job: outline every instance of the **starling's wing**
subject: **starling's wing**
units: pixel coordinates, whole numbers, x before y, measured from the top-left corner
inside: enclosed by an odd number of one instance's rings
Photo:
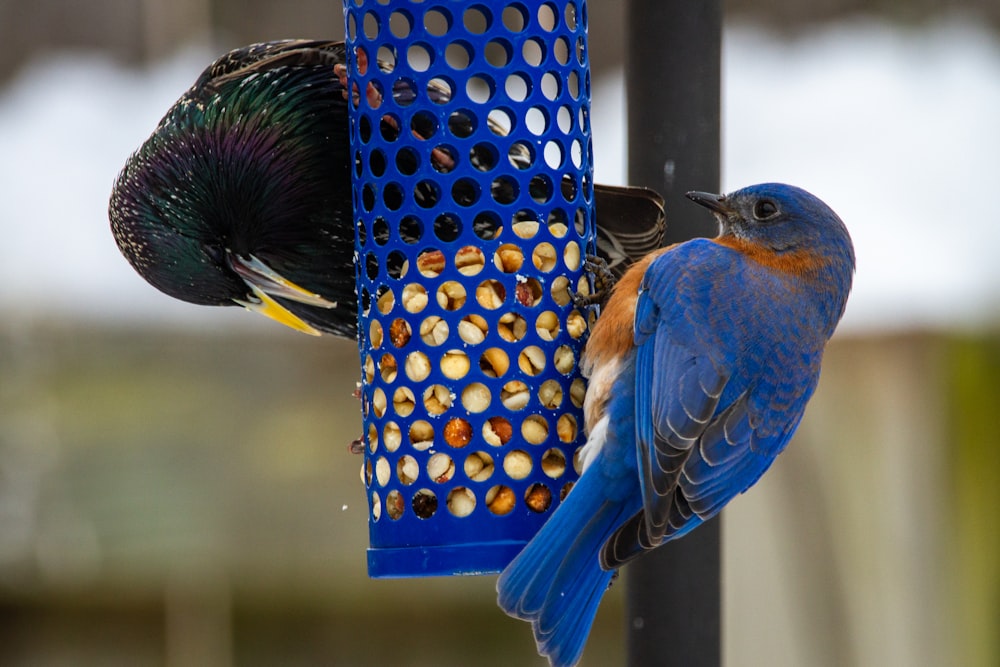
[[[662,246],[665,229],[664,203],[662,197],[654,191],[646,188],[595,184],[594,188],[597,228],[597,251],[617,279],[621,277],[630,264]]]
[[[239,79],[255,72],[260,72],[284,66],[293,66],[304,67],[328,65],[331,69],[334,65],[346,63],[346,48],[343,42],[324,40],[300,40],[294,39],[268,42],[254,44],[228,52],[219,58],[205,69],[189,92],[192,97],[208,94],[230,81]]]

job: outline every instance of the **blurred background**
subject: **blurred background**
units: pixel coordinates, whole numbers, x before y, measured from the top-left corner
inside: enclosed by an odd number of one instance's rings
[[[116,173],[172,103],[218,53],[255,40],[343,35],[341,4],[334,0],[87,0],[0,1],[0,665],[42,665],[540,665],[527,627],[496,610],[493,577],[374,582],[365,578],[366,507],[357,458],[346,447],[361,429],[354,389],[357,350],[351,343],[307,338],[237,309],[204,309],[174,301],[145,284],[117,253],[106,222],[107,199]],[[726,190],[765,180],[793,181],[820,196],[842,215],[857,242],[858,272],[848,313],[828,352],[819,388],[796,439],[763,481],[724,511],[724,652],[726,665],[1000,665],[1000,405],[1000,217],[996,209],[1000,134],[1000,6],[993,0],[731,0],[725,3],[723,181]],[[624,183],[623,7],[615,0],[589,0],[596,180]],[[603,604],[583,665],[623,664],[621,586]]]

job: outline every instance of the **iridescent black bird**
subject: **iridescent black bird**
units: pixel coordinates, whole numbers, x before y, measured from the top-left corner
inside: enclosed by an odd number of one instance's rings
[[[241,305],[306,333],[355,337],[357,327],[348,112],[342,67],[347,61],[343,42],[288,40],[251,45],[230,52],[212,63],[162,119],[151,136],[129,159],[114,185],[109,208],[112,232],[124,256],[143,278],[166,294],[188,302],[205,305]],[[662,202],[656,194],[643,189],[595,186],[600,254],[618,276],[632,260],[660,245],[663,228]]]

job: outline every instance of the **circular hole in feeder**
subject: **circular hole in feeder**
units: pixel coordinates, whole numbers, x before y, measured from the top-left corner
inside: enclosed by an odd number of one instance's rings
[[[369,212],[374,208],[376,199],[375,190],[375,185],[368,183],[362,187],[362,205],[365,211]]]
[[[399,136],[400,120],[395,114],[385,114],[380,118],[379,125],[379,131],[383,140],[387,142],[394,142]]]
[[[386,501],[386,512],[391,520],[398,520],[403,514],[405,510],[405,504],[402,494],[397,490],[393,489],[387,494]]]
[[[496,267],[505,273],[513,273],[519,270],[523,264],[524,258],[523,251],[517,245],[508,243],[500,246],[494,254],[494,263]]]
[[[407,259],[403,253],[397,250],[392,250],[387,258],[386,267],[387,272],[390,278],[397,279],[404,277],[408,267]]]
[[[404,193],[401,185],[397,183],[392,182],[385,185],[383,190],[382,197],[384,203],[387,208],[393,211],[397,210],[402,206],[404,199]]]
[[[522,102],[526,100],[531,91],[531,84],[527,76],[521,73],[512,73],[505,78],[504,85],[504,92],[509,99],[515,102]]]
[[[384,245],[389,240],[389,230],[388,223],[384,217],[377,216],[372,225],[372,236],[374,241],[379,245]]]
[[[520,238],[528,240],[534,238],[538,231],[539,227],[539,223],[534,212],[529,209],[521,209],[512,216],[512,230],[514,234]]]
[[[470,454],[466,459],[463,466],[463,470],[465,474],[471,481],[478,482],[486,481],[494,474],[494,461],[492,456],[482,451],[478,451]]]
[[[379,30],[379,21],[377,16],[374,12],[370,11],[364,15],[362,22],[363,33],[368,40],[373,40],[377,37]]]
[[[460,206],[467,207],[474,205],[479,200],[480,194],[480,186],[475,180],[468,178],[460,178],[453,184],[451,192],[452,198],[455,203]]]
[[[470,151],[470,162],[475,169],[484,172],[489,171],[496,167],[498,160],[498,155],[496,147],[491,143],[481,142],[474,145]]]
[[[544,60],[546,51],[544,42],[537,38],[531,38],[523,41],[521,54],[522,58],[527,65],[533,67],[540,66]]]
[[[519,186],[516,180],[509,176],[504,175],[494,179],[491,184],[491,195],[495,202],[502,205],[508,205],[513,203],[519,197]]]
[[[413,412],[415,405],[415,397],[412,390],[407,387],[399,387],[394,391],[393,398],[393,405],[394,413],[402,418],[408,416]]]
[[[409,455],[404,455],[397,461],[396,470],[397,477],[403,485],[409,485],[415,482],[419,474],[419,466],[415,458]]]
[[[544,30],[550,32],[554,30],[558,24],[558,13],[553,5],[549,3],[545,3],[538,7],[537,16],[540,27]]]
[[[475,114],[467,110],[456,110],[449,115],[448,122],[448,128],[450,133],[457,138],[468,138],[476,130]]]
[[[552,72],[547,72],[542,76],[540,88],[545,98],[550,101],[555,101],[559,96],[561,92],[561,85],[560,80],[556,74]]]
[[[448,281],[440,286],[437,291],[437,302],[439,306],[445,310],[452,311],[459,309],[465,304],[466,298],[466,292],[464,286],[455,281]]]
[[[488,325],[485,319],[478,315],[471,314],[464,317],[460,322],[458,326],[459,337],[467,344],[472,345],[477,345],[483,342],[488,331]]]
[[[387,406],[387,402],[385,392],[380,388],[375,388],[372,397],[372,409],[376,418],[381,418],[385,413]]]
[[[372,492],[371,497],[371,506],[372,516],[373,520],[377,522],[381,518],[382,508],[380,496],[377,492]]]
[[[563,397],[563,390],[560,384],[556,380],[549,379],[542,383],[538,392],[539,401],[544,408],[549,409],[558,409],[562,403]]]
[[[434,77],[427,82],[427,93],[428,97],[433,103],[442,105],[449,103],[454,96],[454,91],[455,87],[452,81],[443,77]]]
[[[579,65],[584,66],[586,65],[586,42],[582,36],[577,38],[576,45],[576,49],[577,61]]]
[[[373,359],[372,359],[371,355],[366,355],[366,357],[363,366],[363,370],[364,376],[366,383],[370,384],[374,379],[374,372],[375,368]]]
[[[532,472],[533,464],[530,454],[522,450],[513,450],[505,455],[503,461],[503,469],[508,478],[515,480],[520,480],[525,478]]]
[[[390,341],[394,347],[400,348],[406,345],[410,340],[412,333],[409,323],[405,320],[401,318],[396,318],[390,325],[390,329],[389,333]]]
[[[359,136],[363,144],[367,144],[370,140],[372,135],[372,124],[370,119],[366,115],[362,115],[359,120]],[[356,158],[355,163],[359,168],[361,164],[360,151],[356,153]],[[360,173],[357,175],[360,177]]]
[[[503,387],[501,393],[501,401],[506,408],[511,411],[518,411],[524,409],[530,400],[530,392],[528,387],[524,382],[517,380],[513,380],[506,383]]]
[[[539,204],[544,204],[551,200],[554,193],[554,188],[551,180],[548,176],[539,174],[532,177],[529,183],[529,194],[534,201]]]
[[[487,126],[494,135],[501,137],[505,137],[509,135],[515,123],[514,119],[516,115],[510,110],[503,107],[499,107],[491,109],[487,116]]]
[[[476,299],[480,306],[489,310],[495,310],[501,307],[506,297],[506,290],[500,282],[489,278],[478,285],[476,291]]]
[[[396,169],[403,175],[413,175],[416,171],[420,163],[420,158],[414,149],[409,147],[403,147],[396,153],[395,160]]]
[[[496,515],[501,516],[509,514],[514,508],[516,501],[514,493],[510,488],[504,485],[496,485],[487,491],[485,501],[490,512]]]
[[[556,479],[560,477],[565,473],[567,464],[565,454],[560,450],[556,448],[551,448],[542,455],[541,466],[544,474],[552,479]]]
[[[406,216],[400,220],[399,227],[399,234],[404,243],[413,244],[421,240],[423,235],[423,228],[420,219],[414,216]]]
[[[389,481],[391,474],[391,467],[388,460],[383,455],[376,460],[375,469],[375,478],[378,485],[384,487]]]
[[[417,111],[411,119],[410,127],[414,137],[421,140],[426,140],[431,138],[438,131],[438,123],[436,117],[428,111]]]
[[[439,173],[449,173],[454,170],[457,165],[457,154],[454,148],[445,144],[438,144],[431,152],[431,159],[432,167]]]
[[[455,259],[455,265],[457,270],[462,274],[466,276],[474,276],[481,272],[485,265],[485,257],[482,251],[476,246],[464,246],[457,251]]]
[[[557,421],[557,434],[561,442],[569,444],[576,440],[578,433],[578,428],[576,419],[572,415],[564,414]]]
[[[425,288],[421,285],[417,283],[409,283],[403,288],[402,295],[402,301],[404,309],[412,313],[419,313],[425,308],[428,302],[428,296]]]
[[[518,356],[518,365],[521,371],[530,376],[535,376],[541,374],[544,370],[546,363],[545,354],[540,347],[532,345],[521,350]]]
[[[434,445],[435,432],[433,427],[427,420],[416,420],[410,426],[408,430],[408,438],[411,448],[417,451],[425,451]]]
[[[570,146],[570,155],[573,165],[578,169],[582,167],[583,151],[582,145],[579,139],[573,139]]]
[[[525,170],[534,166],[535,158],[533,149],[527,142],[521,141],[517,141],[512,144],[508,151],[508,161],[510,165],[520,170]]]
[[[428,316],[421,322],[420,329],[420,336],[422,341],[426,344],[433,347],[443,344],[448,338],[450,332],[448,323],[442,318],[438,316]]]
[[[540,338],[546,341],[553,341],[558,336],[560,329],[559,319],[557,314],[552,311],[543,311],[536,320],[535,326],[536,332]]]
[[[391,289],[384,285],[380,285],[376,291],[376,303],[379,312],[384,315],[389,313],[395,305],[395,299],[394,294]]]
[[[579,110],[579,118],[578,120],[580,128],[586,132],[590,130],[589,113],[584,107]]]
[[[557,140],[550,140],[545,142],[543,149],[543,157],[546,165],[552,169],[559,169],[563,166],[565,154],[562,144]]]
[[[379,439],[377,429],[374,424],[369,424],[367,437],[368,441],[368,448],[370,453],[374,453],[377,451]]]
[[[582,408],[586,394],[586,382],[581,378],[577,378],[572,381],[570,388],[570,395],[571,403],[577,408]]]
[[[453,396],[448,387],[440,384],[435,384],[426,388],[423,393],[423,403],[426,410],[430,415],[440,415],[447,411],[451,406],[453,402]]]
[[[537,445],[542,444],[547,440],[549,432],[549,426],[547,421],[539,415],[530,415],[523,420],[521,427],[521,433],[524,440],[531,444]]]
[[[430,278],[436,278],[445,269],[446,259],[442,251],[432,248],[421,252],[417,258],[417,265],[418,271],[423,277]]]
[[[374,349],[381,347],[383,338],[383,332],[381,323],[377,320],[372,320],[369,325],[369,344]]]
[[[362,314],[364,316],[368,316],[370,312],[371,300],[371,295],[367,287],[363,287],[360,297],[360,302]]]
[[[473,492],[465,487],[456,487],[449,492],[446,501],[446,505],[450,513],[457,518],[462,518],[468,516],[474,511],[476,504],[476,498]]]
[[[529,108],[525,115],[525,125],[529,131],[536,136],[540,136],[547,131],[549,124],[549,118],[547,113],[541,106],[534,106]]]
[[[418,350],[409,353],[406,358],[405,365],[405,372],[407,376],[411,381],[418,382],[425,380],[429,375],[431,371],[431,367],[430,362],[426,354]]]
[[[566,329],[570,336],[575,339],[578,339],[584,335],[587,329],[587,324],[585,318],[581,315],[579,311],[574,310],[567,316],[566,323]]]
[[[466,83],[466,94],[470,101],[480,104],[484,104],[490,101],[495,92],[495,85],[492,80],[482,75],[470,76]]]
[[[377,149],[372,151],[369,157],[369,169],[372,175],[376,177],[381,177],[385,172],[387,164],[385,154],[383,151]]]
[[[436,237],[443,242],[449,243],[455,241],[461,233],[462,225],[460,218],[456,215],[451,213],[443,213],[435,218],[433,230]]]
[[[482,431],[482,435],[485,442],[491,446],[496,447],[500,447],[506,444],[511,438],[513,433],[511,425],[509,421],[502,417],[491,417],[483,424]]]
[[[536,269],[543,272],[550,272],[555,267],[557,259],[556,251],[552,243],[544,242],[537,245],[533,251],[532,256],[532,262]]]
[[[417,491],[414,495],[411,502],[414,514],[420,518],[425,519],[432,517],[437,512],[438,500],[436,494],[429,489],[424,488]]]
[[[525,491],[525,503],[531,511],[538,513],[543,513],[550,508],[552,501],[552,492],[548,487],[540,483],[534,483]]]
[[[574,100],[578,100],[580,96],[580,83],[579,76],[576,71],[571,71],[568,75],[566,80],[567,82],[567,89]]]
[[[493,211],[482,211],[475,216],[473,223],[473,230],[477,237],[483,240],[492,240],[499,236],[502,226],[499,218]]]
[[[410,33],[412,29],[412,25],[413,21],[411,16],[406,12],[401,10],[397,10],[390,13],[389,22],[390,32],[396,37],[402,39],[406,38]]]
[[[475,382],[470,384],[463,389],[461,399],[463,407],[470,413],[480,413],[489,408],[492,397],[489,388],[485,385],[479,382]]]
[[[384,353],[379,363],[379,370],[381,378],[387,383],[391,383],[396,379],[397,373],[397,363],[395,357],[389,353]]]
[[[475,5],[466,9],[463,14],[463,25],[468,32],[476,35],[485,33],[492,23],[492,17],[487,7],[480,5]]]
[[[487,377],[494,378],[502,377],[506,373],[509,368],[510,362],[507,353],[503,350],[497,347],[493,347],[484,351],[480,357],[479,362],[479,368]]]
[[[541,300],[543,293],[540,282],[534,278],[528,278],[517,283],[515,296],[518,303],[526,307],[532,307],[537,305]]]
[[[522,316],[511,312],[503,314],[498,320],[497,331],[502,338],[508,342],[516,342],[521,340],[525,335],[527,331],[527,322]]]
[[[454,475],[455,469],[455,465],[453,460],[449,455],[439,452],[434,454],[429,458],[426,468],[428,476],[431,480],[437,483],[445,483],[451,480]]]
[[[505,28],[511,32],[516,33],[522,32],[525,28],[529,19],[527,10],[523,4],[515,3],[505,7],[502,13],[502,22]]]
[[[572,460],[572,465],[575,472],[578,475],[582,474],[583,470],[583,447],[580,447],[575,450]]]
[[[402,438],[401,432],[397,423],[393,421],[386,422],[383,432],[383,440],[386,450],[390,452],[395,452],[400,447]]]
[[[566,375],[572,372],[575,367],[575,354],[572,348],[567,345],[561,345],[555,351],[553,355],[554,367],[560,373]]]
[[[581,206],[576,211],[574,215],[574,229],[578,236],[582,237],[586,235],[586,223],[588,219],[587,210]]]
[[[409,45],[406,55],[407,63],[413,71],[422,72],[427,71],[433,62],[432,51],[426,44],[419,43]]]
[[[486,61],[492,66],[499,69],[507,67],[512,59],[513,49],[511,45],[507,40],[497,39],[488,41],[483,51]]]
[[[563,501],[572,489],[575,484],[576,483],[571,481],[563,485],[560,490],[560,501]]]
[[[462,71],[469,67],[473,56],[473,52],[471,46],[462,41],[453,41],[448,44],[445,51],[445,61],[448,66],[457,71]]]
[[[439,202],[441,197],[441,189],[437,182],[429,179],[418,181],[414,189],[414,198],[418,206],[425,208],[431,208]]]
[[[470,361],[467,355],[460,350],[450,350],[441,356],[440,365],[441,371],[444,376],[450,379],[455,380],[461,379],[467,375],[470,369]]]
[[[397,60],[397,53],[394,46],[389,45],[381,45],[377,51],[377,59],[379,63],[379,68],[382,73],[391,73],[395,68]]]
[[[444,430],[444,438],[446,443],[451,446],[457,448],[465,447],[471,440],[472,436],[472,428],[468,421],[460,417],[456,417],[449,420],[446,424]]]
[[[556,116],[556,125],[563,134],[569,134],[572,128],[572,112],[568,106],[560,106],[557,111]]]
[[[568,232],[568,226],[567,222],[568,218],[566,212],[560,208],[555,208],[550,211],[547,220],[547,227],[549,232],[553,238],[564,238]],[[562,180],[565,184],[566,179]]]

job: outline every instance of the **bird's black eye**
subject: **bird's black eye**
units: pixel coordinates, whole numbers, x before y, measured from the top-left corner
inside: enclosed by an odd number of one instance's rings
[[[763,199],[755,202],[753,209],[753,214],[756,219],[761,221],[770,219],[776,216],[779,212],[777,205],[772,201],[767,199]]]

